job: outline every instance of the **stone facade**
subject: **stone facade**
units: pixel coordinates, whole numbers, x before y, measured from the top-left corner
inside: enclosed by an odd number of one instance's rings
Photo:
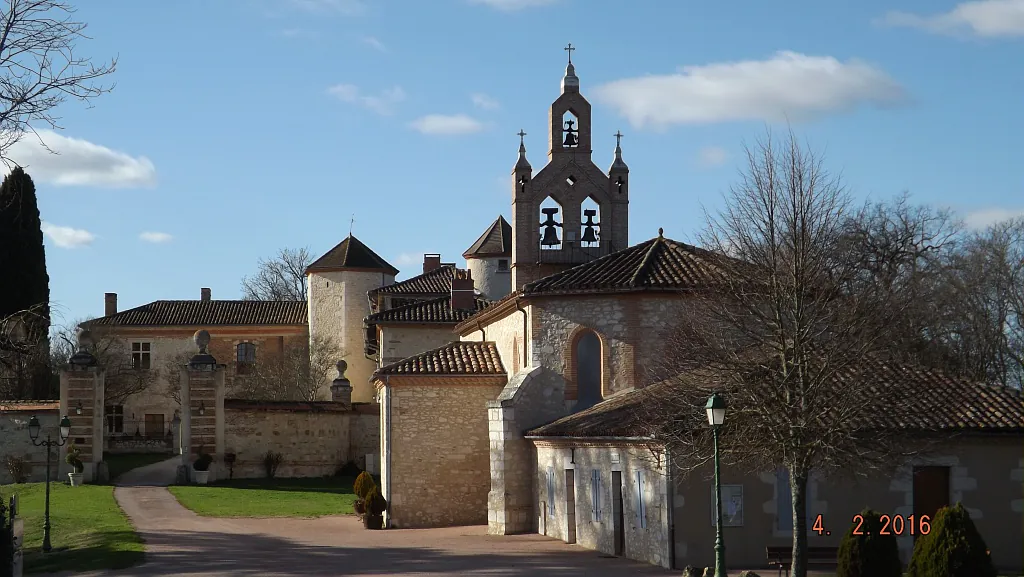
[[[671,568],[670,552],[672,517],[669,497],[667,469],[663,451],[660,460],[647,446],[598,444],[535,440],[536,452],[535,500],[537,504],[535,525],[538,533],[611,555],[622,555],[629,558]],[[616,544],[616,537],[621,531],[621,551]],[[593,495],[596,487],[598,498],[595,502]],[[571,481],[572,491],[567,490]]]
[[[511,260],[510,256],[482,257],[466,258],[466,264],[475,282],[475,287],[485,299],[497,301],[509,294],[512,287]]]
[[[381,366],[389,364],[431,349],[439,347],[459,339],[452,329],[452,325],[410,324],[385,324],[377,324],[379,330]]]
[[[380,448],[381,444],[380,437],[380,405],[374,404],[354,405],[350,428],[351,459],[362,468],[374,474],[380,474]]]
[[[479,328],[467,329],[463,334],[460,340],[481,342],[486,341],[494,342],[504,367],[512,374],[530,364],[526,360],[529,353],[528,336],[524,338],[524,332],[529,330],[529,317],[531,313],[529,305],[524,304],[521,310],[513,309],[503,317],[490,321]]]
[[[269,403],[230,401],[225,416],[225,452],[236,454],[233,472],[235,478],[265,478],[264,455],[269,451],[282,453],[283,460],[277,472],[278,477],[314,477],[334,474],[340,466],[357,456],[353,448],[353,416],[342,404],[330,402],[308,403]]]
[[[339,271],[319,271],[308,274],[308,295],[309,334],[330,336],[342,348],[344,360],[348,363],[347,375],[353,386],[352,402],[371,402],[375,397],[375,392],[369,381],[370,376],[377,367],[374,361],[363,355],[364,345],[363,319],[371,313],[367,294],[370,290],[394,283],[395,277],[380,271],[363,271],[343,270]]]
[[[385,398],[382,423],[383,488],[390,505],[387,520],[390,527],[407,528],[479,524],[486,520],[487,496],[490,487],[487,414],[486,403],[498,396],[506,378],[500,376],[472,376],[450,375],[433,377],[409,377],[393,376],[380,384]]]
[[[9,455],[25,460],[28,470],[28,483],[45,481],[46,448],[33,446],[28,429],[28,422],[32,416],[38,417],[42,428],[42,435],[49,431],[55,438],[58,434],[57,429],[61,416],[59,412],[59,404],[55,402],[0,402],[0,485],[12,483],[6,460]],[[60,450],[53,450],[51,457],[51,473],[53,480],[58,480],[71,469],[65,464]]]

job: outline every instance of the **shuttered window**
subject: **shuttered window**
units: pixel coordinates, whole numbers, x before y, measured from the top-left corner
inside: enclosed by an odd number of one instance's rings
[[[595,522],[600,522],[602,517],[601,502],[601,475],[600,471],[596,469],[592,471],[591,485],[592,509],[592,517]]]

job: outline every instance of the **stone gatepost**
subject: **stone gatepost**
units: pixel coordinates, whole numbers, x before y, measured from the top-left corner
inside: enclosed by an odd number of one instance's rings
[[[199,350],[181,370],[181,385],[180,450],[182,461],[178,474],[179,480],[191,481],[191,464],[200,452],[206,452],[213,456],[214,462],[210,469],[210,481],[218,478],[224,453],[225,433],[224,411],[225,383],[224,365],[218,364],[216,360],[208,351],[210,336],[207,330],[198,330],[193,337]]]
[[[352,387],[350,381],[346,378],[345,373],[348,364],[343,360],[339,360],[336,365],[338,376],[332,382],[330,388],[332,401],[343,403],[347,408],[351,408]]]
[[[80,451],[80,458],[84,464],[83,479],[87,482],[106,481],[102,459],[104,448],[104,394],[105,370],[98,366],[97,360],[88,350],[93,344],[91,334],[87,329],[79,328],[77,333],[78,349],[60,373],[60,415],[67,415],[71,423],[70,435],[66,444],[58,450],[57,463],[58,478],[71,470],[64,460],[68,446],[73,442]]]

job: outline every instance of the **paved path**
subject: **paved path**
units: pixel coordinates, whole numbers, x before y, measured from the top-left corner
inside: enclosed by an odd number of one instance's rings
[[[333,576],[337,575],[444,576],[575,576],[678,575],[679,571],[668,572],[660,568],[606,556],[537,535],[489,536],[483,526],[412,530],[367,531],[354,516],[333,516],[316,519],[221,519],[200,517],[181,506],[165,487],[176,463],[172,461],[143,467],[120,477],[114,496],[146,542],[146,563],[124,571],[76,574],[83,577],[205,576]]]

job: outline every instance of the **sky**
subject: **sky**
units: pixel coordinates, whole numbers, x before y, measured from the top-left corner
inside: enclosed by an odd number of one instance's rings
[[[744,150],[768,130],[791,130],[842,179],[856,199],[886,200],[907,191],[914,202],[955,209],[973,227],[1024,212],[1024,112],[1024,0],[987,0],[959,3],[943,0],[739,2],[559,0],[196,0],[77,2],[90,39],[79,42],[78,51],[100,62],[117,56],[114,90],[86,106],[71,100],[59,109],[61,131],[39,131],[51,154],[29,136],[9,152],[37,181],[55,325],[103,314],[103,292],[117,292],[121,310],[161,299],[198,299],[201,287],[211,287],[214,299],[239,299],[241,278],[282,248],[308,247],[317,257],[352,233],[402,271],[399,279],[420,273],[423,252],[439,252],[446,262],[462,262],[461,255],[499,214],[511,217],[511,176],[522,130],[535,174],[547,161],[547,109],[559,93],[569,43],[583,95],[593,104],[593,159],[602,169],[610,166],[618,129],[630,175],[630,243],[642,242],[658,234],[690,243],[739,178]]]

